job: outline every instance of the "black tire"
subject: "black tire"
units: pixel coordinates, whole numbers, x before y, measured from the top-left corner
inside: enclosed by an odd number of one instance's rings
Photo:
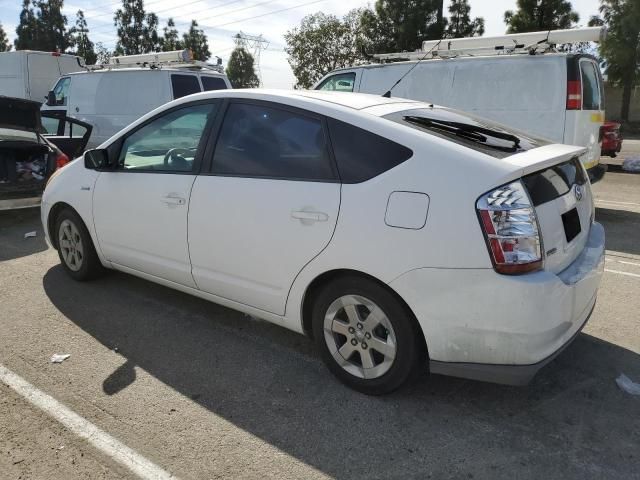
[[[314,297],[312,305],[312,325],[315,342],[327,367],[341,382],[358,391],[370,395],[379,395],[392,392],[416,376],[425,365],[426,355],[426,346],[421,332],[413,315],[401,301],[387,288],[365,277],[350,276],[339,278],[322,287]],[[346,339],[342,346],[349,342],[359,342],[354,335],[350,337],[332,333],[328,334],[329,340],[325,338],[325,319],[329,309],[336,300],[347,295],[352,295],[370,300],[380,308],[390,323],[395,337],[395,356],[386,371],[376,378],[362,378],[345,370],[334,357],[331,348],[340,356],[336,348],[342,339]],[[376,351],[375,347],[365,346],[361,343],[350,343],[361,350],[349,357],[356,362],[360,359],[361,369],[364,365],[360,356],[365,348]],[[363,325],[368,318],[366,306],[364,312],[356,314],[366,316]],[[346,319],[346,309],[336,315]],[[330,347],[327,342],[333,342],[337,337],[338,341]],[[376,333],[370,333],[368,339]],[[369,325],[378,323],[374,320]]]
[[[79,215],[72,208],[64,208],[57,216],[55,220],[55,228],[52,234],[58,247],[58,253],[62,266],[69,275],[76,280],[81,281],[86,281],[94,279],[104,274],[105,270],[100,261],[97,254],[91,237],[84,223]],[[74,235],[78,237],[79,241],[76,245],[81,245],[82,254],[77,256],[77,263],[66,260],[65,255],[68,250],[61,245],[60,236],[60,232],[63,225],[68,228],[71,225],[75,228]]]

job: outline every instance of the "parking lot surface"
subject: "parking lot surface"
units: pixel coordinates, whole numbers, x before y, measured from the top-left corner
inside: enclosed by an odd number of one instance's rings
[[[46,247],[36,210],[0,214],[0,364],[177,478],[314,478],[365,479],[522,478],[621,479],[640,478],[640,399],[620,390],[614,380],[622,373],[640,383],[640,175],[612,171],[595,188],[598,220],[606,226],[607,260],[597,306],[584,331],[564,353],[542,370],[528,387],[510,387],[424,374],[415,384],[385,397],[366,397],[339,385],[321,363],[309,339],[225,308],[115,271],[91,283],[76,283],[62,271],[55,251]],[[134,475],[111,456],[79,437],[0,382],[0,477],[4,478],[130,478]],[[72,354],[63,364],[50,364],[53,353]],[[37,237],[24,239],[24,233],[35,230]]]

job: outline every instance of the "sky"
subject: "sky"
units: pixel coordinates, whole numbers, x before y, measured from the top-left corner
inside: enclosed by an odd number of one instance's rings
[[[145,10],[156,13],[160,19],[160,32],[169,17],[173,17],[180,34],[187,30],[192,19],[196,19],[208,37],[211,54],[222,57],[225,64],[234,46],[233,36],[240,31],[250,35],[262,35],[269,43],[267,49],[262,51],[259,65],[263,86],[269,88],[291,88],[295,81],[287,60],[284,37],[287,31],[299,25],[302,18],[306,15],[320,11],[341,16],[352,9],[373,4],[373,0],[183,0],[179,3],[174,0],[145,0]],[[113,49],[117,40],[115,28],[112,20],[114,11],[122,4],[119,0],[65,0],[63,13],[67,15],[70,27],[75,21],[75,13],[82,8],[88,24],[90,39],[94,42],[103,42],[107,48]],[[503,21],[504,10],[515,9],[516,0],[470,0],[471,15],[485,17],[485,35],[500,35],[505,33],[506,27]],[[21,6],[21,0],[0,0],[0,21],[11,40],[13,40]],[[573,7],[580,15],[580,25],[586,25],[590,16],[598,13],[598,0],[572,0]],[[445,0],[445,14],[449,2]]]

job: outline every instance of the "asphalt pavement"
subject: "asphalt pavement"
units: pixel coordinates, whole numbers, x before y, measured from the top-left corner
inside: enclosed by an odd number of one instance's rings
[[[614,381],[622,372],[640,384],[640,175],[613,171],[595,186],[597,219],[606,226],[608,259],[597,306],[585,330],[564,353],[543,369],[528,387],[511,387],[425,374],[414,384],[386,397],[367,397],[343,387],[326,371],[308,338],[208,302],[115,271],[96,281],[77,284],[62,271],[56,253],[45,245],[37,211],[0,212],[0,364],[145,459],[178,478],[369,479],[517,478],[522,479],[640,479],[640,399],[621,390]],[[0,381],[0,477],[11,479],[135,478],[113,455],[66,427]],[[53,353],[72,354],[61,364],[49,363]],[[36,238],[23,238],[28,231],[37,231]]]

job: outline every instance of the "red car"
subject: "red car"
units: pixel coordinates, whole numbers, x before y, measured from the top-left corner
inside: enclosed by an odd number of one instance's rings
[[[606,156],[615,157],[621,150],[622,143],[623,139],[620,130],[621,124],[616,122],[605,122],[601,128],[602,138],[601,155]]]

